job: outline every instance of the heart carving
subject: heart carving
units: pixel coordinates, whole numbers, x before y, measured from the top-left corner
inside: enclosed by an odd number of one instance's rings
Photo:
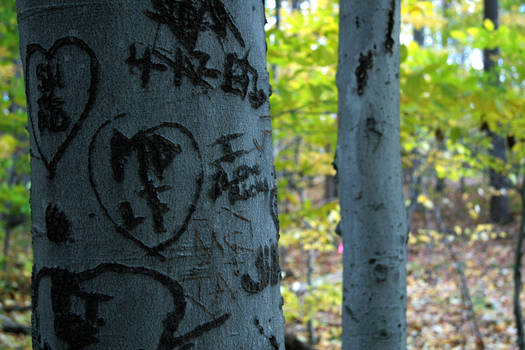
[[[151,255],[163,261],[164,257],[160,252],[175,243],[187,229],[189,223],[195,211],[201,194],[204,176],[203,162],[198,145],[191,132],[181,124],[166,122],[131,134],[122,130],[127,130],[126,125],[119,126],[117,119],[103,123],[96,131],[89,146],[89,158],[88,162],[89,178],[97,200],[105,216],[114,224],[116,232],[125,238],[130,240]]]
[[[55,176],[57,165],[74,138],[78,135],[84,121],[88,116],[95,102],[99,73],[99,63],[92,49],[83,41],[75,37],[65,37],[58,40],[47,50],[38,44],[27,45],[25,73],[26,92],[28,103],[28,111],[32,133],[38,155],[45,165],[50,179]],[[75,91],[74,99],[63,98],[72,96]]]

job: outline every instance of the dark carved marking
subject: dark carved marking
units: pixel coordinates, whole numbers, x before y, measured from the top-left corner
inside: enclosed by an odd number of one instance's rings
[[[55,243],[65,243],[71,235],[71,223],[65,214],[55,206],[50,204],[46,207],[45,217],[47,236],[49,240]]]
[[[139,163],[138,175],[143,187],[139,193],[149,206],[153,216],[153,230],[158,233],[167,231],[164,224],[164,215],[169,209],[166,204],[161,202],[159,198],[159,193],[170,190],[171,186],[155,186],[150,175],[152,171],[157,179],[162,180],[166,169],[171,166],[176,156],[182,152],[182,148],[163,137],[154,133],[161,129],[168,128],[176,129],[188,138],[193,149],[197,155],[201,166],[200,172],[196,180],[196,189],[186,215],[181,225],[173,231],[171,237],[153,247],[149,247],[129,232],[132,227],[142,223],[142,218],[135,218],[131,211],[129,211],[126,204],[119,209],[125,223],[123,227],[117,223],[103,203],[94,180],[93,161],[93,154],[96,140],[100,132],[111,123],[109,121],[102,124],[97,130],[90,142],[88,166],[90,182],[95,192],[97,200],[106,215],[115,226],[117,232],[132,241],[151,255],[161,260],[165,257],[158,253],[176,242],[187,229],[188,224],[196,209],[202,188],[204,173],[202,166],[202,159],[198,144],[189,130],[177,123],[166,122],[146,130],[139,132],[132,137],[128,138],[115,129],[110,143],[111,151],[111,164],[113,177],[116,182],[123,183],[125,176],[124,170],[127,159],[136,152]]]
[[[368,72],[373,66],[373,58],[372,53],[369,49],[367,55],[363,55],[363,53],[360,53],[359,64],[355,71],[355,75],[357,80],[357,91],[358,95],[364,95],[364,90],[367,85],[368,76]]]
[[[280,271],[278,251],[278,244],[273,244],[270,246],[259,247],[255,263],[258,279],[256,282],[249,274],[244,274],[241,278],[241,284],[244,290],[249,293],[254,294],[261,292],[269,285],[273,286],[279,283],[280,279]]]
[[[231,295],[231,297],[234,301],[236,298],[236,294],[226,280],[221,272],[218,273],[218,274],[220,278],[226,286],[228,289]],[[219,281],[217,281],[217,285],[219,285]]]
[[[359,319],[357,318],[353,312],[353,310],[349,307],[351,306],[346,305],[345,304],[344,309],[348,314],[354,322],[359,323],[360,323]]]
[[[270,336],[266,336],[265,331],[263,327],[260,322],[260,321],[256,316],[254,319],[254,323],[257,329],[260,334],[268,339],[271,345],[274,350],[279,350],[280,346],[278,342],[276,337],[274,335]]]
[[[205,333],[211,330],[219,327],[225,323],[231,316],[231,314],[223,314],[223,315],[211,321],[196,327],[196,328],[184,335],[171,339],[170,343],[168,343],[167,347],[163,348],[159,346],[159,350],[167,349],[172,349],[183,344],[192,339],[197,338],[201,336]]]
[[[385,49],[388,53],[393,54],[393,47],[395,43],[395,41],[393,37],[392,36],[394,28],[395,20],[396,0],[391,0],[390,9],[388,15],[388,24],[386,33],[386,37],[384,45]]]
[[[130,68],[137,67],[142,71],[142,87],[146,87],[149,81],[151,70],[165,71],[169,66],[174,72],[174,86],[181,87],[183,77],[187,77],[194,86],[199,86],[205,89],[214,88],[205,78],[219,79],[221,72],[207,66],[211,56],[207,53],[195,49],[201,33],[212,31],[221,42],[226,39],[229,30],[242,48],[246,45],[240,33],[222,2],[218,0],[197,0],[193,1],[175,0],[150,0],[154,11],[145,10],[144,14],[158,24],[153,44],[146,47],[142,58],[137,58],[136,44],[130,45],[130,54],[126,61]],[[243,100],[248,96],[249,102],[253,108],[258,109],[267,101],[266,93],[257,87],[259,76],[257,70],[248,63],[248,51],[243,58],[239,58],[236,53],[228,53],[225,62],[224,80],[221,87],[224,91],[240,96]],[[176,47],[174,53],[162,48],[156,48],[157,39],[161,26],[167,26],[177,40],[181,43],[181,47]],[[162,63],[153,63],[151,59],[152,54],[162,61]],[[249,89],[250,81],[254,87]]]
[[[258,73],[256,69],[249,64],[247,57],[248,57],[248,53],[242,58],[238,58],[236,54],[230,52],[227,56],[225,64],[225,76],[223,85],[221,87],[223,91],[237,95],[244,99],[248,95],[250,104],[253,108],[257,109],[263,105],[267,98],[267,97],[263,90],[257,90],[258,77]],[[250,74],[252,77],[253,89],[248,93],[249,85],[250,86]]]
[[[114,178],[117,182],[122,182],[124,178],[124,167],[126,160],[133,152],[137,152],[140,164],[138,170],[141,181],[145,184],[150,180],[148,173],[149,170],[153,170],[156,176],[159,180],[163,180],[163,173],[172,163],[176,156],[180,154],[182,150],[180,145],[175,145],[163,137],[155,134],[150,135],[147,131],[138,133],[130,139],[115,129],[111,141],[111,160]]]
[[[376,281],[379,282],[383,282],[387,280],[388,272],[389,271],[388,266],[387,266],[383,264],[377,264],[374,268],[374,276],[376,277]]]
[[[280,237],[280,225],[278,213],[278,202],[277,191],[277,187],[275,187],[271,190],[270,194],[270,198],[269,202],[270,206],[270,212],[276,231],[276,240],[278,241]]]
[[[246,217],[241,215],[241,214],[234,212],[230,209],[225,207],[220,208],[230,213],[235,217],[239,219],[248,223],[249,223],[250,229],[250,235],[253,240],[253,228],[252,221]]]
[[[213,161],[213,165],[217,168],[217,172],[212,177],[212,187],[209,192],[209,196],[212,200],[216,201],[224,192],[228,193],[228,200],[232,205],[239,201],[244,201],[256,196],[260,193],[269,192],[269,185],[267,180],[261,180],[256,177],[262,174],[259,165],[251,166],[243,165],[236,167],[233,172],[231,181],[228,174],[221,163],[233,163],[242,156],[249,153],[249,151],[243,150],[234,151],[231,142],[244,134],[236,134],[224,135],[216,140],[212,145],[220,145],[224,155]],[[251,177],[256,178],[255,183],[248,186],[245,182]]]
[[[275,286],[273,285],[277,285],[280,281],[281,274],[281,270],[279,262],[279,255],[278,244],[273,244],[270,246],[271,260],[270,285]]]
[[[235,160],[243,155],[250,153],[244,150],[234,151],[232,146],[230,142],[245,135],[241,133],[233,133],[235,134],[230,134],[222,136],[215,141],[211,146],[220,145],[221,149],[224,154],[225,155],[213,162],[218,164],[224,162],[233,163]]]
[[[273,335],[268,338],[274,350],[279,350],[280,346],[278,342],[276,337]]]
[[[149,11],[145,11],[145,15],[154,21],[161,25],[167,25],[170,30],[173,34],[182,44],[190,52],[194,50],[198,40],[200,33],[209,30],[213,31],[220,39],[225,39],[228,28],[242,47],[246,46],[244,41],[231,16],[227,11],[221,1],[217,0],[183,1],[185,0],[151,0],[152,6],[156,12]]]
[[[374,152],[377,150],[380,145],[383,134],[379,129],[378,131],[378,123],[375,118],[371,117],[370,117],[366,119],[367,138],[374,136],[377,140],[377,141],[374,147]],[[377,211],[385,208],[383,203],[380,203],[373,206],[373,209]]]
[[[82,284],[92,280],[106,273],[115,273],[121,275],[135,275],[147,277],[162,284],[171,295],[173,303],[173,310],[167,312],[163,324],[163,328],[156,350],[172,350],[178,347],[185,349],[192,348],[188,342],[201,336],[205,333],[222,325],[229,319],[230,314],[225,314],[211,321],[198,326],[188,333],[178,336],[174,335],[185,315],[186,305],[183,288],[178,282],[163,274],[143,267],[132,267],[111,263],[99,265],[95,268],[78,273],[71,272],[61,268],[42,268],[33,278],[33,303],[35,324],[33,342],[34,346],[46,350],[50,348],[45,341],[43,347],[39,334],[39,319],[37,311],[39,299],[39,289],[41,280],[47,277],[51,279],[51,303],[54,319],[55,336],[68,345],[69,350],[80,350],[90,345],[100,343],[98,336],[99,329],[105,325],[105,319],[99,316],[99,305],[112,300],[114,296],[83,291]],[[84,309],[82,313],[73,308],[73,299],[80,299],[84,301]]]
[[[259,319],[257,318],[258,317],[254,318],[254,323],[260,334],[264,336],[265,334],[265,333],[264,329],[260,323]]]
[[[202,52],[196,51],[193,54],[199,58],[199,65],[196,70],[190,58],[183,54],[182,49],[176,48],[175,57],[173,60],[164,54],[157,50],[153,51],[154,55],[163,61],[174,70],[174,85],[177,87],[181,86],[182,82],[182,77],[185,76],[190,79],[193,85],[208,88],[212,87],[207,81],[202,78],[209,77],[216,78],[219,72],[217,71],[206,67],[206,64],[210,57],[210,56]]]
[[[111,216],[106,208],[103,204],[98,191],[95,184],[94,179],[93,165],[92,158],[96,139],[101,130],[111,123],[111,121],[106,121],[97,129],[91,141],[89,146],[88,157],[88,166],[89,180],[91,185],[94,190],[97,201],[103,210],[105,215],[115,226],[117,232],[125,237],[147,252],[150,255],[157,258],[162,261],[164,261],[165,257],[143,243],[132,235],[125,229],[119,226]]]
[[[133,209],[130,202],[122,202],[119,206],[119,210],[120,214],[124,220],[124,224],[126,229],[128,230],[132,230],[133,229],[138,225],[144,222],[145,218],[143,217],[135,217],[133,213]]]
[[[56,96],[55,95],[57,88],[64,88],[65,86],[60,71],[60,65],[57,63],[54,70],[50,63],[36,65],[36,78],[41,82],[37,89],[40,91],[40,97],[37,101],[39,107],[38,116],[38,127],[42,135],[47,128],[51,132],[57,133],[66,131],[71,123],[71,119],[62,108],[64,100]]]
[[[263,134],[262,145],[257,139],[253,139],[254,144],[258,151],[262,153],[263,151],[264,153],[266,141],[268,137],[271,139],[272,133],[272,131],[270,130],[263,130]]]
[[[191,53],[193,57],[197,58],[199,61],[199,65],[197,69],[197,72],[198,76],[203,77],[215,78],[216,79],[218,78],[221,72],[218,70],[208,68],[207,65],[208,62],[211,57],[210,55],[204,52],[200,51],[194,51]]]
[[[33,55],[38,52],[43,55],[47,63],[39,65],[37,69],[37,78],[43,83],[39,87],[42,97],[37,101],[39,105],[38,120],[35,124],[34,113],[31,106],[32,102],[28,103],[28,113],[36,147],[41,159],[48,170],[49,178],[53,178],[56,172],[56,167],[69,145],[79,132],[84,121],[88,116],[95,102],[99,77],[99,64],[95,54],[85,42],[75,37],[65,37],[56,41],[48,51],[38,44],[31,44],[26,47],[26,75],[25,80],[28,99],[32,99],[32,93],[30,85],[30,78],[32,74],[30,67]],[[56,59],[57,54],[63,48],[68,46],[75,47],[83,51],[90,58],[90,84],[88,90],[88,99],[77,121],[74,123],[55,153],[46,157],[42,149],[41,141],[36,136],[37,124],[39,132],[48,129],[54,132],[66,132],[71,123],[71,117],[60,108],[63,101],[54,96],[56,88],[63,88],[67,87],[61,76],[58,64],[54,73],[48,61]],[[41,116],[43,120],[39,121]]]
[[[162,71],[166,71],[167,67],[162,64],[152,62],[151,57],[151,52],[149,47],[146,47],[142,58],[138,59],[136,58],[137,52],[135,44],[131,44],[129,48],[130,54],[125,63],[129,65],[131,73],[133,67],[137,67],[141,72],[142,88],[146,87],[150,79],[150,75],[152,70]]]

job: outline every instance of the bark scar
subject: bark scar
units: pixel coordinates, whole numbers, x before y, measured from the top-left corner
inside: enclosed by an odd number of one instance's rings
[[[388,24],[386,34],[386,38],[384,46],[386,51],[390,54],[392,55],[393,53],[393,45],[394,47],[395,41],[393,37],[392,37],[395,21],[394,16],[395,18],[395,12],[396,2],[395,0],[391,0],[390,9],[388,15]]]
[[[364,90],[367,85],[368,76],[368,72],[373,66],[373,59],[371,50],[369,50],[367,54],[360,53],[359,62],[359,66],[355,69],[355,74],[357,81],[357,91],[358,95],[362,96],[364,94]]]
[[[344,306],[346,307],[344,307],[350,317],[354,322],[358,323],[360,322],[359,319],[357,319],[351,308],[347,305]]]

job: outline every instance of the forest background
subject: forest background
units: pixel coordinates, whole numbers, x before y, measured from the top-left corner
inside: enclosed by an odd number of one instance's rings
[[[515,349],[517,329],[513,308],[517,273],[515,255],[525,209],[522,204],[525,172],[525,7],[520,0],[499,0],[499,24],[483,17],[483,0],[403,0],[401,38],[401,138],[405,197],[410,226],[408,270],[408,349]],[[340,349],[342,253],[344,249],[337,231],[339,215],[333,162],[337,135],[337,91],[335,80],[337,62],[338,0],[267,0],[268,69],[272,79],[271,109],[275,163],[278,179],[281,228],[281,263],[284,273],[282,284],[287,331],[319,349]],[[0,262],[0,349],[31,349],[29,336],[32,262],[29,196],[29,146],[24,86],[19,55],[15,0],[3,0],[0,4],[0,239],[3,248]],[[491,198],[509,198],[508,213],[491,213]],[[504,185],[490,186],[491,174],[501,174]],[[484,70],[484,52],[496,63],[489,72]]]

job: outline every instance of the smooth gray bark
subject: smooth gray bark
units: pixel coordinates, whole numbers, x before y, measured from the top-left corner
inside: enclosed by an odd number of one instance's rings
[[[406,258],[407,224],[402,189],[400,149],[399,82],[399,50],[400,2],[392,0],[371,1],[357,0],[342,0],[340,4],[340,24],[339,63],[337,81],[339,92],[339,123],[337,152],[338,186],[342,217],[341,228],[345,250],[344,255],[343,292],[343,350],[406,349]]]
[[[159,349],[284,349],[284,334],[279,285],[278,230],[268,97],[270,92],[265,58],[264,7],[260,0],[156,0],[124,1],[18,0],[22,58],[25,68],[32,156],[32,180],[31,197],[34,253],[33,290],[33,348],[41,350],[77,349]]]

